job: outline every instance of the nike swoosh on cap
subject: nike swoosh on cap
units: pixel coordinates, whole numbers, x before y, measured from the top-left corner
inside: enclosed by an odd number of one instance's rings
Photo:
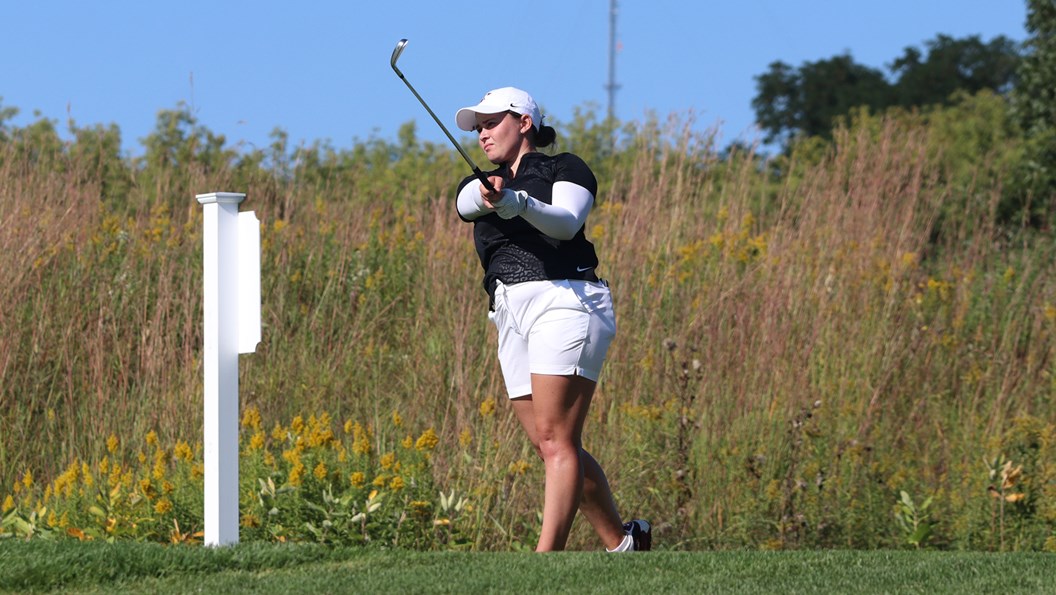
[[[595,267],[577,267],[577,272],[584,272],[590,270]]]

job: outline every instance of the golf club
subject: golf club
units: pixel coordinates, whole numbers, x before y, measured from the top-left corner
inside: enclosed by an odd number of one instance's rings
[[[470,165],[475,175],[490,192],[494,193],[496,190],[485,175],[451,134],[448,130],[406,78],[404,74],[398,69],[396,64],[408,41],[407,39],[401,39],[397,44],[393,51],[390,62],[392,68],[399,77],[404,82],[421,104],[425,108],[468,164]]]

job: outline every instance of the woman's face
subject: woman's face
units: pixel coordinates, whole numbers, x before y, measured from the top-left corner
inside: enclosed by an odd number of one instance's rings
[[[526,134],[531,127],[531,118],[510,112],[505,112],[498,114],[476,114],[476,120],[477,124],[475,129],[478,133],[478,141],[487,158],[494,164],[511,163],[515,162],[521,153],[529,148]]]

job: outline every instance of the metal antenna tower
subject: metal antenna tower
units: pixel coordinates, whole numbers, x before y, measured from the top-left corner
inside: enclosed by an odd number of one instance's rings
[[[621,87],[616,82],[616,70],[617,36],[616,30],[617,18],[617,0],[610,0],[610,25],[609,48],[609,65],[608,82],[605,87],[608,92],[608,105],[607,116],[610,121],[613,121],[615,117],[615,99],[616,91]]]

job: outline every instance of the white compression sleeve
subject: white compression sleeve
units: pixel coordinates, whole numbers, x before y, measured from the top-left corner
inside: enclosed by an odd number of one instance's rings
[[[464,186],[457,196],[456,203],[457,209],[460,215],[469,221],[494,211],[485,205],[481,196],[479,183],[475,181],[471,181]]]
[[[544,203],[529,196],[527,200],[526,209],[521,216],[544,234],[559,240],[571,240],[584,225],[592,205],[594,197],[586,188],[572,182],[558,181],[553,184],[551,205]]]

